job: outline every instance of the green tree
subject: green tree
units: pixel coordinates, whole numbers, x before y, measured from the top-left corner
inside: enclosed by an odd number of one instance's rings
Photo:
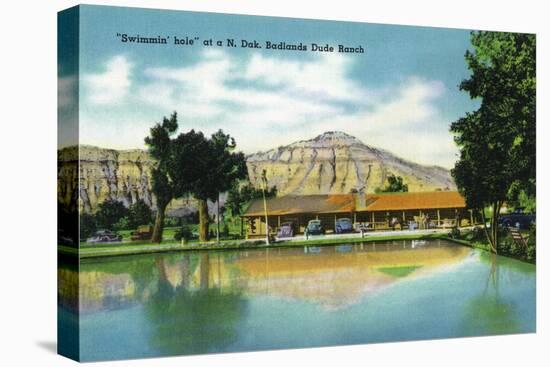
[[[128,216],[125,216],[121,218],[113,225],[112,229],[116,231],[125,230],[129,229],[130,228]]]
[[[149,206],[141,199],[139,199],[129,207],[128,220],[128,224],[130,228],[136,228],[141,225],[146,225],[150,223],[152,218],[152,212]]]
[[[503,203],[523,191],[530,195],[534,195],[536,182],[535,147],[535,98],[536,94],[535,35],[523,34],[488,32],[472,32],[471,37],[473,51],[466,51],[465,58],[472,75],[460,84],[460,90],[468,92],[471,98],[480,100],[480,107],[451,124],[451,130],[455,135],[455,140],[460,150],[460,158],[451,172],[461,193],[465,196],[467,205],[472,208],[480,208],[486,223],[484,207],[490,207],[490,231],[484,226],[486,236],[493,252],[497,253],[498,235],[498,216]]]
[[[178,194],[192,194],[198,202],[199,216],[199,239],[206,242],[209,238],[209,226],[210,220],[207,203],[208,200],[214,201],[218,199],[219,193],[228,191],[237,180],[247,178],[246,160],[243,153],[234,151],[236,147],[234,139],[229,135],[220,130],[207,139],[202,133],[191,130],[190,132],[181,134],[174,141],[173,159],[171,169]]]
[[[208,213],[207,200],[216,201],[219,193],[229,190],[235,181],[247,177],[246,161],[243,152],[234,152],[236,145],[234,139],[220,130],[207,139],[202,132],[190,131],[186,133],[180,133],[176,138],[170,138],[178,130],[177,117],[175,111],[169,119],[164,118],[162,124],[157,124],[151,129],[150,136],[145,138],[145,142],[149,148],[149,152],[156,162],[156,166],[152,171],[152,190],[155,195],[157,204],[157,212],[152,241],[161,243],[165,209],[172,199],[192,194],[198,202],[199,212],[199,236],[201,241],[207,241],[209,236],[208,227],[210,220]]]
[[[253,186],[250,182],[244,185],[235,183],[229,190],[225,206],[226,206],[232,216],[237,216],[242,214],[252,200],[262,198],[262,190]],[[266,198],[276,197],[277,193],[277,186],[272,186],[266,190]]]
[[[381,189],[378,189],[375,191],[380,192],[408,192],[408,185],[403,182],[403,178],[400,176],[398,176],[391,174],[387,176],[387,183],[385,187]]]
[[[97,225],[99,228],[112,230],[117,222],[128,214],[128,210],[121,201],[113,200],[113,199],[109,199],[99,204],[97,212],[95,216]]]
[[[202,191],[209,189],[212,182],[207,182],[210,178],[209,174],[214,168],[212,161],[212,151],[208,140],[202,132],[191,131],[179,134],[174,140],[173,145],[173,158],[170,163],[170,171],[174,180],[176,192],[180,195],[192,195],[197,199],[199,212],[199,237],[201,241],[208,241],[208,229],[209,217],[208,212],[207,199],[215,199],[217,194],[211,191],[206,194]]]
[[[151,179],[152,191],[155,196],[157,209],[152,238],[152,242],[159,243],[162,241],[162,237],[166,207],[175,196],[174,184],[172,179],[169,174],[169,168],[172,155],[172,142],[171,137],[176,131],[178,127],[177,122],[177,113],[175,112],[168,118],[164,117],[162,123],[155,124],[150,130],[150,135],[145,138],[145,143],[151,156],[155,161],[155,166],[151,172]]]
[[[536,213],[536,199],[534,190],[525,189],[521,182],[517,181],[512,184],[512,185],[508,193],[508,200],[507,205],[516,208],[522,208],[527,213]]]
[[[80,215],[80,240],[84,240],[88,238],[94,233],[96,232],[97,228],[96,220],[94,216],[94,215],[88,213],[84,213]]]

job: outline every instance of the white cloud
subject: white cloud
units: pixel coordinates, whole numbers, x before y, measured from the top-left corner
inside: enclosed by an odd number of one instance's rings
[[[312,59],[290,60],[256,54],[246,60],[221,51],[206,51],[197,62],[179,67],[149,67],[144,69],[144,81],[133,85],[129,99],[145,111],[161,111],[166,114],[177,110],[182,126],[198,128],[208,134],[221,127],[235,137],[241,149],[248,153],[271,148],[310,138],[329,130],[342,130],[373,146],[388,150],[404,158],[424,164],[437,164],[449,167],[454,163],[457,150],[448,131],[448,124],[437,105],[445,95],[444,83],[412,76],[398,83],[370,88],[351,78],[350,73],[356,59],[337,54],[317,55]],[[104,73],[87,76],[91,102],[107,103],[123,99],[130,87],[131,64],[123,57],[119,56],[108,61]],[[132,145],[141,145],[142,137],[153,121],[138,122],[134,120],[127,129],[139,132],[139,140]],[[114,144],[121,145],[123,141],[117,140]],[[128,139],[132,135],[122,134]]]
[[[332,54],[325,54],[314,59],[306,61],[284,60],[269,58],[256,53],[251,59],[245,70],[244,78],[250,81],[261,81],[271,86],[280,87],[289,94],[296,95],[302,95],[310,99],[346,101],[361,101],[368,97],[367,91],[359,86],[348,78],[347,73],[351,64],[351,60],[342,55]]]
[[[100,104],[104,105],[120,103],[126,96],[131,84],[131,73],[132,65],[125,56],[118,55],[112,58],[105,65],[105,69],[102,73],[88,74],[83,78],[86,95],[90,102],[94,104]]]
[[[176,109],[185,111],[185,117],[211,119],[220,118],[229,119],[241,125],[265,123],[267,124],[294,125],[341,113],[342,109],[336,104],[344,101],[353,102],[360,98],[362,91],[358,86],[346,79],[345,75],[349,62],[338,56],[321,58],[311,61],[288,61],[258,56],[254,56],[244,64],[225,53],[217,51],[205,52],[201,62],[179,68],[149,68],[144,72],[152,79],[151,83],[140,88],[138,95],[145,102],[171,110]],[[315,76],[323,76],[324,80]]]

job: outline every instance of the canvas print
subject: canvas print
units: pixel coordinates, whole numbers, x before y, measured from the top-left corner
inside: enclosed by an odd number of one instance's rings
[[[58,353],[80,361],[106,360],[527,333],[536,332],[536,63],[536,38],[534,34],[220,14],[86,5],[68,9],[58,14]]]

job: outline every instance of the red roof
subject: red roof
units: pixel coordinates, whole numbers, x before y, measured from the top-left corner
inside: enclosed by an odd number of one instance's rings
[[[365,208],[357,208],[358,210],[375,211],[408,210],[421,209],[466,208],[465,200],[460,193],[453,191],[436,191],[433,192],[399,193],[377,194],[367,195]]]
[[[381,211],[406,210],[457,208],[466,208],[465,199],[457,191],[437,191],[435,192],[399,193],[371,194],[366,195],[364,207],[357,207],[358,200],[354,194],[319,195],[284,196],[267,199],[268,215],[283,215],[303,213],[348,213],[354,211]],[[252,202],[243,216],[247,217],[264,215],[263,199],[257,199]]]
[[[267,199],[268,215],[282,215],[302,213],[338,213],[345,212],[349,213],[355,210],[355,197],[351,194],[339,194],[335,195],[316,195],[290,196],[284,196]],[[243,216],[260,216],[264,215],[263,199],[258,199],[253,201]]]

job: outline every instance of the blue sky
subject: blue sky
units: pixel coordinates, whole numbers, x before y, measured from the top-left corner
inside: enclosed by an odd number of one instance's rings
[[[260,17],[85,6],[81,10],[80,76],[80,143],[112,148],[144,148],[143,139],[152,125],[175,110],[179,113],[180,132],[195,128],[209,134],[220,128],[235,137],[239,148],[247,154],[310,138],[329,130],[341,130],[357,137],[367,144],[391,151],[404,158],[421,163],[452,167],[458,153],[448,129],[450,123],[478,105],[467,94],[458,90],[458,85],[468,74],[463,55],[470,46],[469,31],[463,30]],[[251,40],[294,43],[363,46],[365,54],[318,53],[202,46],[201,41],[208,38],[224,40],[228,38]],[[117,33],[150,37],[170,36],[168,45],[135,44],[121,43]],[[174,37],[199,37],[199,42],[193,46],[178,46],[171,44]],[[60,81],[60,87],[72,83]]]

